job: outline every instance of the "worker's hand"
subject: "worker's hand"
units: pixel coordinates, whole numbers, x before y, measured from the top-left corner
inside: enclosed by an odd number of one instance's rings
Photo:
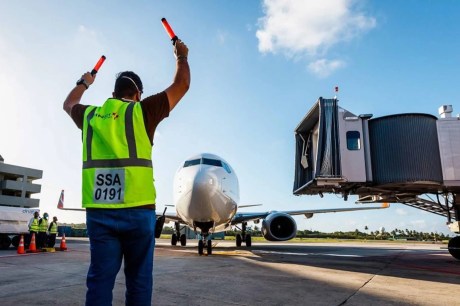
[[[179,39],[178,39],[175,44],[174,47],[174,52],[176,59],[183,58],[187,58],[188,56],[188,47]]]
[[[85,72],[87,73],[83,74],[81,78],[89,85],[91,85],[94,81],[96,77],[96,73],[95,75],[93,75],[89,72]]]

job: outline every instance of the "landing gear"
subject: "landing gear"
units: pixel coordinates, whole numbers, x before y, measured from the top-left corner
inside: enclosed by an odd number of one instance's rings
[[[199,255],[203,255],[204,251],[203,253],[204,249],[204,244],[203,240],[199,240],[198,245],[198,251]]]
[[[236,245],[237,247],[241,247],[242,243],[242,238],[240,234],[237,234],[236,237]]]
[[[180,236],[180,240],[181,246],[186,246],[186,236],[185,234],[181,234]]]
[[[172,246],[176,246],[178,239],[176,234],[174,234],[176,233],[172,234],[171,239],[171,244]]]
[[[208,239],[209,233],[205,234],[201,233],[201,238],[198,243],[198,251],[199,255],[203,255],[204,253],[204,249],[206,246],[206,250],[207,254],[205,255],[212,255],[212,240],[210,239]]]
[[[177,242],[180,241],[181,246],[186,246],[186,242],[187,238],[185,234],[181,234],[180,230],[180,224],[179,222],[175,222],[175,233],[172,234],[171,239],[171,245],[175,246],[176,244],[177,246]]]
[[[448,246],[449,253],[455,258],[459,260],[460,260],[460,236],[455,236],[457,237],[454,237],[449,241]]]
[[[246,233],[247,222],[243,222],[242,225],[242,231],[241,235],[239,234],[236,235],[236,245],[237,247],[241,247],[243,240],[244,240],[247,247],[251,247],[252,243],[251,235]]]
[[[245,241],[247,247],[251,247],[252,243],[251,235],[250,234],[246,234]]]
[[[212,240],[208,240],[207,243],[207,254],[210,255],[212,254]]]

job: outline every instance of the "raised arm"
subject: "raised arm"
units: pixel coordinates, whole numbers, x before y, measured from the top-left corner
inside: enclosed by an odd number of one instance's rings
[[[92,73],[88,72],[81,76],[84,81],[82,84],[78,85],[75,86],[70,92],[64,102],[63,107],[63,108],[68,114],[70,117],[71,113],[72,107],[77,104],[79,104],[85,90],[94,82],[95,76],[91,75],[91,74]]]
[[[170,111],[173,109],[189,89],[191,77],[190,76],[190,69],[188,63],[188,48],[181,40],[177,40],[175,44],[174,53],[176,57],[176,70],[173,82],[165,91],[167,95],[169,101]]]

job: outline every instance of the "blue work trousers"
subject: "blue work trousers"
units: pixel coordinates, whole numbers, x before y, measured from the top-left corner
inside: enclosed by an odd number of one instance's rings
[[[87,226],[90,243],[91,261],[87,277],[87,284],[86,305],[95,305],[99,306],[112,305],[112,292],[117,274],[120,269],[123,257],[124,259],[124,270],[126,282],[126,305],[151,305],[153,281],[153,254],[155,242],[154,234],[156,219],[155,211],[151,209],[134,208],[126,209],[88,209],[86,213],[87,217]]]

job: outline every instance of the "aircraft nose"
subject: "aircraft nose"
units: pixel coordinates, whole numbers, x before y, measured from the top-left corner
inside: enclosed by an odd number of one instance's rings
[[[212,177],[207,171],[203,171],[200,166],[198,170],[195,174],[194,173],[192,184],[193,184],[193,188],[195,191],[202,192],[208,192],[213,189],[217,187],[217,182],[216,178]]]

